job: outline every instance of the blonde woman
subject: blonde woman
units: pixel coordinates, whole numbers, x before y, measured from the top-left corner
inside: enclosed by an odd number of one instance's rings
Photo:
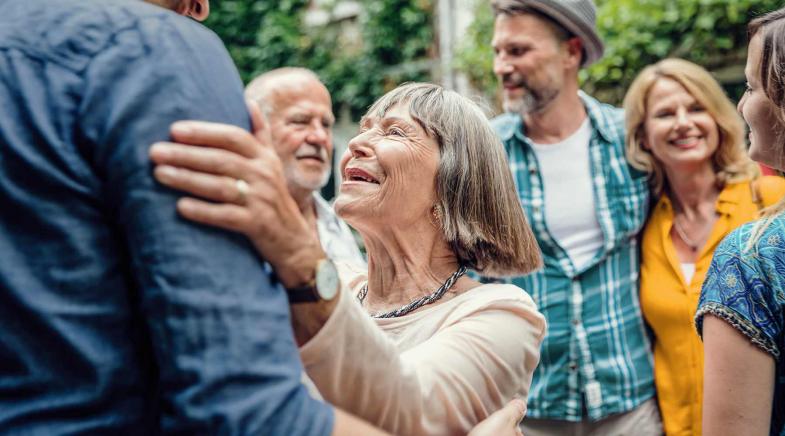
[[[481,110],[465,97],[431,84],[407,84],[390,91],[370,108],[341,162],[343,180],[335,205],[336,213],[361,234],[367,248],[368,270],[343,269],[338,290],[333,273],[329,281],[331,266],[287,191],[275,154],[267,146],[254,144],[238,150],[239,141],[227,141],[219,151],[212,148],[156,145],[151,156],[160,165],[155,174],[162,183],[223,203],[218,205],[192,199],[181,202],[180,213],[191,219],[245,233],[289,289],[293,324],[305,369],[326,401],[392,433],[402,435],[462,435],[516,395],[525,400],[539,356],[539,346],[545,333],[545,321],[528,295],[521,288],[504,284],[481,284],[463,274],[468,267],[499,276],[527,273],[541,264],[540,253],[518,201],[502,145]],[[312,302],[295,303],[302,292],[291,289],[316,278]],[[246,181],[242,195],[233,189],[238,180]],[[166,166],[180,176],[167,176]],[[167,147],[178,153],[160,153]]]
[[[627,158],[633,166],[649,173],[652,196],[656,202],[642,237],[641,304],[644,317],[654,332],[655,384],[665,432],[669,435],[701,435],[703,380],[703,352],[700,338],[694,333],[692,321],[698,302],[701,286],[715,249],[724,236],[740,225],[756,218],[761,207],[771,203],[785,192],[785,181],[775,177],[758,178],[757,166],[746,156],[743,139],[744,131],[743,123],[717,81],[702,67],[680,59],[666,59],[644,69],[632,84],[624,100],[627,131]]]
[[[785,436],[785,303],[785,200],[780,200],[776,205],[766,210],[761,220],[743,226],[729,235],[717,249],[703,287],[696,317],[696,326],[703,336],[705,353],[705,392],[703,425],[706,435]],[[751,36],[745,73],[749,85],[737,108],[750,127],[750,155],[754,160],[779,170],[785,170],[785,28],[785,9],[780,9],[752,21],[749,26]]]

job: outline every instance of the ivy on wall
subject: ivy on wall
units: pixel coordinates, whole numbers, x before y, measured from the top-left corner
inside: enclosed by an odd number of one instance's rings
[[[779,0],[598,0],[597,27],[605,45],[605,56],[598,62],[580,73],[583,89],[609,103],[620,104],[627,87],[642,68],[666,57],[680,57],[702,65],[714,73],[724,85],[732,98],[738,98],[743,90],[743,67],[746,54],[746,23],[755,16],[782,7]],[[468,30],[468,36],[458,55],[459,68],[466,72],[473,84],[491,99],[495,100],[497,85],[492,73],[492,52],[490,45],[493,29],[493,17],[487,0],[478,0],[475,11],[475,20]]]
[[[217,33],[225,43],[245,82],[265,71],[284,66],[300,66],[312,69],[319,75],[331,92],[336,113],[347,110],[356,121],[374,100],[400,83],[407,81],[428,81],[431,75],[430,60],[434,44],[433,5],[431,0],[362,0],[363,12],[359,18],[356,38],[347,37],[346,23],[339,22],[308,28],[303,22],[309,0],[221,0],[214,3],[207,25]],[[326,7],[328,12],[337,5]]]

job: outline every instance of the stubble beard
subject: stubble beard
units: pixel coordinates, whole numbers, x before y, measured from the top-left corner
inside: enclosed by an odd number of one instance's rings
[[[544,88],[538,89],[527,82],[522,75],[513,73],[509,76],[504,78],[505,83],[513,82],[518,87],[524,90],[524,95],[517,97],[504,96],[503,104],[503,108],[506,112],[517,114],[524,116],[541,112],[558,96],[558,89]]]

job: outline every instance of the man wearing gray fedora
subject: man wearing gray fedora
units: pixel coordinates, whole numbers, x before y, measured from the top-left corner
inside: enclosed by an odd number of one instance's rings
[[[602,57],[604,47],[595,29],[595,6],[591,0],[494,0],[494,71],[502,84],[505,114],[492,121],[506,148],[523,208],[535,232],[544,257],[544,268],[511,281],[531,293],[548,322],[548,332],[542,345],[541,360],[531,386],[528,411],[521,427],[527,436],[550,435],[660,435],[662,430],[654,394],[652,356],[638,301],[639,253],[637,236],[647,215],[649,196],[645,175],[628,166],[624,154],[624,118],[621,110],[598,102],[579,90],[578,71]]]

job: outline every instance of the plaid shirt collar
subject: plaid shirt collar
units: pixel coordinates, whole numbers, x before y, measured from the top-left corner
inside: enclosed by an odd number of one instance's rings
[[[578,94],[583,103],[592,126],[593,130],[597,132],[604,141],[609,142],[615,142],[614,132],[611,128],[611,122],[607,118],[600,103],[595,99],[591,97],[579,89]],[[497,118],[500,122],[497,129],[497,132],[501,140],[506,143],[515,136],[521,141],[527,144],[531,142],[525,135],[525,125],[522,118],[519,114],[511,113],[505,113]]]

